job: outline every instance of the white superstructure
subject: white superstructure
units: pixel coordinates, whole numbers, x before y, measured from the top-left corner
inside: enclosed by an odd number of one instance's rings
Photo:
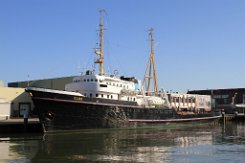
[[[72,83],[70,83],[65,86],[65,90],[68,91],[76,92],[80,93],[84,96],[91,98],[109,99],[113,100],[126,101],[130,101],[137,102],[137,104],[141,106],[152,107],[157,107],[166,106],[167,102],[168,101],[159,94],[158,96],[152,95],[150,96],[144,95],[143,91],[141,90],[142,86],[141,85],[141,81],[136,79],[133,77],[125,77],[121,76],[120,78],[115,75],[105,76],[107,75],[99,75],[94,73],[94,71],[86,71],[85,75],[82,75],[74,78]]]
[[[67,84],[64,88],[68,91],[78,92],[82,94],[87,97],[94,98],[100,98],[117,100],[128,101],[136,101],[136,95],[142,94],[141,93],[140,89],[141,85],[140,81],[134,78],[128,78],[120,77],[120,78],[114,75],[109,76],[96,74],[92,71],[86,71],[86,74],[74,78],[72,83]]]

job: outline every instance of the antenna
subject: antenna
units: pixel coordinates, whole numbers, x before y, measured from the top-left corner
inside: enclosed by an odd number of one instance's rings
[[[154,29],[152,28],[149,30],[150,34],[149,32],[151,44],[151,49],[150,56],[147,66],[145,73],[143,84],[145,84],[147,89],[147,93],[150,94],[150,89],[151,81],[153,78],[154,86],[154,92],[158,92],[158,88],[156,72],[154,55],[154,40],[153,33]],[[148,76],[147,74],[148,71]]]
[[[27,85],[29,88],[30,84],[29,73],[27,76]]]

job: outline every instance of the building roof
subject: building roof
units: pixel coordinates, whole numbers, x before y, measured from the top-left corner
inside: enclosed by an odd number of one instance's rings
[[[16,88],[4,87],[0,87],[0,99],[5,99],[11,101],[13,100],[22,94],[25,93],[25,89],[21,88]]]

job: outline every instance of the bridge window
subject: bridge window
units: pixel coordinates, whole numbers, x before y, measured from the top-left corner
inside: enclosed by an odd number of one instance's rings
[[[105,84],[100,84],[100,87],[107,87],[107,85]]]

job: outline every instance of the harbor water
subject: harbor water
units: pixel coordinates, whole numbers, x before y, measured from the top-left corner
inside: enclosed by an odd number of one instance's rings
[[[0,162],[13,163],[30,163],[65,162],[107,162],[111,163],[124,162],[168,162],[172,163],[177,162],[185,163],[198,162],[209,163],[213,162],[217,163],[232,162],[244,162],[245,158],[245,122],[228,122],[224,126],[223,124],[207,125],[199,125],[176,127],[159,127],[139,129],[101,129],[85,130],[55,133],[41,134],[10,134],[0,135]]]

